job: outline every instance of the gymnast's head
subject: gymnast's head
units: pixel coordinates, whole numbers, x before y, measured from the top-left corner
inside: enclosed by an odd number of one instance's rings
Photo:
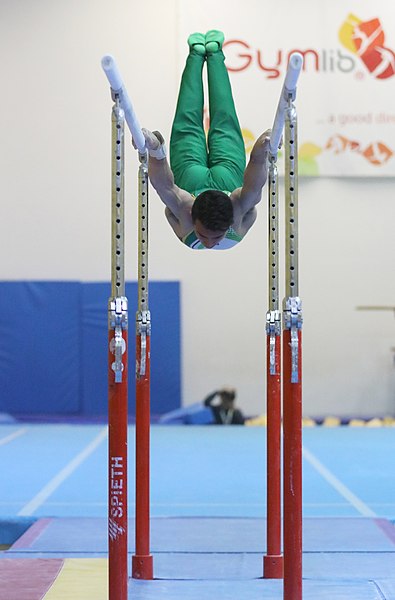
[[[218,391],[221,400],[221,404],[224,409],[229,410],[234,408],[234,406],[236,395],[236,391],[234,388],[226,387]]]
[[[233,205],[228,195],[222,191],[216,190],[206,190],[197,196],[192,206],[192,210],[191,214],[195,232],[202,244],[207,248],[212,248],[220,242],[224,237],[228,229],[233,223]]]

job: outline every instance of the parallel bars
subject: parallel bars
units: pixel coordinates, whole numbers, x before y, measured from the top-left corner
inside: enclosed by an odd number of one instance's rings
[[[302,600],[302,477],[301,454],[302,395],[301,386],[301,330],[302,324],[301,301],[298,295],[297,117],[294,103],[297,82],[303,60],[299,53],[292,53],[278,105],[270,139],[269,192],[269,308],[267,314],[267,552],[264,558],[264,578],[284,578],[284,600]],[[150,446],[150,341],[151,325],[148,299],[148,161],[144,137],[114,60],[110,55],[102,58],[102,66],[110,84],[114,104],[112,114],[112,286],[109,304],[109,582],[110,600],[127,600],[128,567],[127,562],[127,378],[128,314],[124,270],[124,123],[126,119],[139,154],[139,216],[138,309],[136,317],[136,547],[132,562],[132,577],[142,579],[153,579],[153,560],[150,554],[149,450]],[[281,552],[281,357],[281,317],[279,307],[278,264],[279,242],[277,161],[278,147],[285,126],[286,265],[286,296],[283,303],[284,318],[283,351],[283,488],[284,562]]]
[[[127,300],[125,296],[124,251],[124,123],[125,119],[137,148],[140,163],[138,177],[138,218],[139,224],[138,247],[138,309],[136,313],[136,496],[135,523],[135,553],[132,558],[132,578],[153,579],[153,559],[150,553],[150,500],[149,480],[150,458],[150,345],[151,323],[148,301],[148,157],[145,147],[145,140],[114,59],[110,55],[102,58],[102,66],[109,82],[114,102],[112,124],[112,293],[109,303],[109,600],[127,600],[128,565],[127,542],[127,408],[128,404],[127,381],[127,331],[128,325]]]

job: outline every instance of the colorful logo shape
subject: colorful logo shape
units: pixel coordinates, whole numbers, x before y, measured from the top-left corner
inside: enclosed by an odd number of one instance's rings
[[[361,145],[358,141],[352,140],[340,134],[334,134],[328,141],[325,148],[326,150],[330,150],[335,154],[339,154],[347,151],[356,152],[361,155],[369,162],[374,165],[383,165],[390,159],[393,154],[390,148],[381,142],[375,142],[371,143],[365,148],[361,147]]]
[[[372,165],[377,166],[382,166],[394,155],[393,151],[383,143],[378,141],[371,143],[366,147],[363,147],[359,141],[348,138],[342,134],[334,133],[328,140],[323,148],[310,142],[302,144],[299,150],[300,169],[300,173],[304,175],[319,175],[319,169],[316,157],[323,152],[329,152],[336,155],[350,152],[358,154]]]
[[[371,74],[378,79],[386,79],[395,75],[395,54],[391,49],[385,46],[385,35],[380,21],[377,17],[367,21],[363,21],[353,14],[349,14],[339,31],[339,38],[344,47],[354,54],[358,56]]]

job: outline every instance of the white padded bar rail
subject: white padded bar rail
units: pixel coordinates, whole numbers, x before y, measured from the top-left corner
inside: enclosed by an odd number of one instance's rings
[[[114,58],[110,55],[107,55],[102,58],[101,64],[112,89],[119,97],[120,102],[125,114],[125,118],[134,141],[139,152],[143,154],[146,150],[145,145],[145,139],[123,82]]]
[[[303,63],[303,58],[301,54],[297,52],[293,52],[290,58],[283,86],[281,92],[271,133],[269,150],[272,156],[277,157],[278,149],[284,127],[285,117],[285,111],[288,105],[288,100],[290,93],[294,98],[296,91],[296,87],[299,75],[301,71]]]

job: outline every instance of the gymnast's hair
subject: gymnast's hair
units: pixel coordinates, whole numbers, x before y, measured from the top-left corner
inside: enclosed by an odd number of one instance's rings
[[[233,223],[233,207],[229,196],[224,192],[216,190],[206,190],[197,196],[192,207],[192,220],[194,224],[198,220],[208,229],[212,231],[226,231]]]

